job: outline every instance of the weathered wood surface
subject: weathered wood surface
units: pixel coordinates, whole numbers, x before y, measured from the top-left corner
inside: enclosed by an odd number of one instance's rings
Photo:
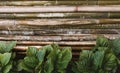
[[[97,19],[100,18],[98,19],[109,18],[120,18],[120,13],[113,13],[107,12],[109,13],[22,13],[24,14],[20,13],[22,14],[18,13],[16,15],[16,13],[2,14],[0,14],[0,19],[31,19],[29,18],[33,19],[34,17],[34,19],[41,18],[47,18],[45,19],[51,18],[49,19],[54,18],[74,18],[89,19],[93,19],[93,18]]]
[[[114,34],[112,35],[116,34],[120,34],[120,29],[101,29],[103,30],[99,29],[43,29],[39,30],[41,29],[37,30],[28,30],[30,29],[26,30],[16,30],[10,29],[12,30],[0,30],[0,35],[14,35],[12,36],[16,35],[31,36],[54,36],[67,35],[71,35],[86,34]]]
[[[120,3],[120,1],[113,0],[111,1],[102,1],[98,0],[98,1],[93,0],[93,1],[84,0],[82,1],[83,0],[79,1],[81,0],[77,1],[79,0],[75,1],[72,0],[68,1],[67,0],[65,1],[66,0],[62,1],[57,0],[59,1],[4,1],[0,2],[1,7],[2,6],[7,6],[5,5],[10,6],[38,6],[43,5],[41,6],[45,5],[43,6],[57,5],[119,5]]]
[[[72,49],[73,54],[74,58],[78,58],[79,52],[83,49],[90,50],[96,43],[95,41],[98,35],[103,35],[108,38],[111,39],[119,38],[120,36],[120,0],[70,0],[72,1],[64,0],[33,0],[5,0],[0,0],[0,41],[18,41],[16,46],[13,51],[17,52],[17,54],[21,55],[25,55],[25,51],[26,51],[28,46],[33,46],[39,48],[43,47],[42,46],[50,44],[55,43],[59,44],[61,47],[70,46]]]
[[[7,41],[15,40],[18,41],[51,41],[52,42],[59,41],[57,42],[62,41],[89,41],[89,40],[93,41],[94,40],[95,41],[98,35],[94,34],[77,34],[71,35],[65,34],[67,35],[63,34],[60,35],[56,36],[58,35],[52,36],[46,36],[48,35],[44,36],[21,36],[13,35],[15,36],[11,35],[7,36],[9,35],[2,35],[0,36],[0,40]],[[110,39],[112,39],[119,38],[120,36],[119,34],[101,34]]]
[[[120,5],[115,6],[117,5],[113,6],[95,6],[91,5],[93,6],[41,6],[27,7],[20,7],[10,6],[12,7],[8,6],[10,7],[6,6],[0,6],[0,13],[26,13],[30,12],[28,13],[39,12],[120,12]]]
[[[17,29],[15,30],[20,29],[33,29],[48,28],[72,28],[70,27],[74,28],[72,27],[77,28],[89,28],[87,29],[92,28],[108,28],[106,29],[113,28],[120,28],[120,24],[118,23],[120,23],[120,19],[25,19],[27,20],[23,19],[25,20],[21,19],[23,20],[0,20],[0,29]]]

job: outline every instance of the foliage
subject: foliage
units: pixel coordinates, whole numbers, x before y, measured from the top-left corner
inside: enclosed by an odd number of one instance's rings
[[[65,70],[68,64],[72,57],[72,55],[71,51],[69,47],[63,48],[65,49],[60,49],[60,47],[58,45],[54,44],[50,45],[48,45],[41,48],[43,49],[38,50],[38,49],[34,47],[30,47],[28,48],[26,58],[25,56],[24,60],[21,60],[18,66],[19,71],[24,70],[28,72],[37,73],[66,73]]]
[[[94,49],[87,51],[89,50],[83,50],[80,54],[79,61],[76,61],[72,69],[74,73],[115,73],[118,65],[119,60],[118,62],[118,60],[120,53],[119,49],[120,47],[119,42],[120,44],[120,39],[116,39],[111,41],[106,38],[102,36],[99,36],[96,41],[96,43],[95,47],[92,48]]]
[[[13,48],[16,44],[16,42],[14,41],[10,42],[0,42],[0,73],[8,73],[12,72],[13,73],[12,68],[13,70],[14,61],[13,60],[15,57],[15,53],[12,53],[12,50]]]

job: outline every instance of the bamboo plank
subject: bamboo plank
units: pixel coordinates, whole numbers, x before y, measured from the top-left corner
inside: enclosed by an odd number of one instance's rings
[[[31,26],[35,25],[33,26],[49,26],[47,25],[52,26],[58,26],[63,25],[61,26],[66,25],[83,25],[87,24],[85,25],[89,24],[93,25],[91,24],[115,24],[120,23],[120,19],[25,19],[27,20],[23,19],[25,20],[22,19],[20,20],[0,20],[0,24],[1,28],[3,26],[9,26],[7,27],[11,26],[20,25],[26,26],[25,25]]]
[[[29,13],[25,14],[26,13],[22,14],[17,13],[19,14],[13,14],[15,13],[11,14],[13,13],[9,14],[0,14],[0,18],[3,19],[25,19],[26,18],[27,19],[32,18],[30,19],[35,18],[33,19],[37,18],[35,19],[40,18],[78,18],[85,19],[89,19],[96,18],[94,19],[99,18],[99,19],[106,18],[120,18],[120,13]]]
[[[51,28],[49,29],[60,28],[77,28],[75,29],[79,28],[90,29],[90,28],[92,29],[96,28],[94,29],[111,29],[109,28],[115,29],[113,28],[119,29],[120,27],[119,22],[120,24],[120,19],[28,19],[24,20],[22,19],[20,20],[0,20],[0,29],[6,29],[10,30],[13,29],[22,29],[20,30],[24,29],[22,30],[29,29],[33,29],[31,30],[36,29],[44,29],[42,28],[46,29]]]
[[[43,6],[57,5],[78,5],[89,4],[87,3],[93,4],[97,2],[95,1],[88,2],[86,1],[4,1],[0,3],[0,5],[4,6],[2,5],[11,6],[38,6],[45,5]],[[117,4],[116,1],[115,4]]]
[[[44,46],[26,46],[22,45],[24,46],[18,46],[14,47],[13,51],[22,52],[26,51],[28,48],[29,47],[37,47],[35,48],[40,49]],[[85,50],[89,50],[93,47],[84,47],[86,46],[82,47],[72,47],[71,45],[71,48],[73,52],[78,51],[80,51],[84,49]],[[61,48],[68,47],[66,46],[62,46]],[[70,47],[70,46],[69,45],[69,47]]]
[[[58,5],[119,5],[120,3],[120,1],[96,1],[98,0],[94,1],[96,0],[92,1],[88,1],[86,0],[82,1],[78,0],[80,1],[4,1],[0,2],[1,7],[2,6],[6,5],[4,6],[39,6],[44,5],[45,6]]]
[[[28,46],[32,45],[31,46],[35,45],[33,46],[37,45],[41,45],[41,46],[55,43],[60,45],[61,46],[87,46],[85,47],[90,46],[96,45],[94,44],[97,42],[93,41],[84,41],[80,42],[82,41],[78,41],[72,42],[74,41],[70,41],[64,42],[66,41],[53,42],[46,42],[32,41],[20,41],[16,44],[19,45],[30,45]]]
[[[120,30],[118,29],[101,29],[103,30],[99,29],[54,29],[56,30],[50,29],[51,30],[47,29],[43,29],[41,30],[0,30],[0,35],[17,35],[32,36],[37,36],[35,35],[40,36],[53,36],[68,35],[72,35],[85,34],[120,34],[119,31],[120,33]]]
[[[73,35],[66,35],[52,36],[22,36],[14,35],[16,36],[10,35],[5,35],[1,36],[3,35],[0,36],[0,40],[6,41],[10,41],[14,40],[19,41],[54,41],[52,42],[57,41],[94,41],[97,37],[99,35],[93,34],[75,34]],[[112,39],[119,38],[120,36],[119,34],[113,34],[115,35],[111,34],[101,34],[110,39]]]
[[[16,6],[12,7],[14,6],[9,7],[5,7],[5,6],[0,7],[0,13],[23,13],[30,12],[28,13],[37,12],[120,12],[120,6],[119,5],[117,6],[40,6],[26,7],[14,7]]]

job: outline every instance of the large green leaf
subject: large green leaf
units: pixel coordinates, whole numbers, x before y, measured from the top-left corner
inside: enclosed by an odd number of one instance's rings
[[[34,69],[35,69],[35,68],[38,63],[38,59],[33,56],[34,57],[25,57],[24,60],[24,64],[28,67]]]
[[[3,73],[9,73],[9,72],[12,68],[12,64],[10,63],[6,65],[3,70]]]
[[[94,69],[97,70],[100,68],[102,68],[102,64],[104,59],[105,53],[104,51],[98,51],[94,53],[93,58],[94,56],[94,62],[93,60],[94,65]]]
[[[21,60],[19,64],[18,65],[18,71],[24,70],[28,72],[32,72],[35,71],[31,68],[30,68],[24,64],[25,63]]]
[[[79,61],[75,62],[75,64],[73,68],[72,69],[74,73],[94,73],[93,66],[93,52],[92,51],[84,50],[80,53],[80,56]]]
[[[51,58],[49,58],[46,62],[44,66],[44,73],[52,73],[52,72],[54,69],[54,65]]]
[[[27,54],[27,56],[35,56],[38,50],[36,47],[28,47]]]
[[[9,42],[5,42],[3,41],[1,42],[0,43],[0,53],[10,52],[14,47],[16,45],[16,41]]]
[[[5,47],[6,51],[6,52],[10,52],[16,45],[16,41],[12,41],[6,44],[6,49]]]
[[[72,57],[71,49],[69,47],[67,48],[68,47],[65,48],[59,53],[57,59],[58,57],[56,66],[58,70],[58,72],[65,71],[63,70],[67,68],[66,67],[68,66],[68,64],[70,61]]]
[[[6,47],[6,42],[2,41],[1,43],[0,41],[0,53],[5,53],[6,48],[7,46]]]
[[[106,71],[110,71],[116,69],[117,65],[117,60],[116,56],[112,53],[110,53],[106,55],[104,59],[103,66]]]
[[[41,72],[43,68],[42,69],[43,65],[44,60],[45,61],[46,49],[42,49],[38,51],[37,55],[38,61],[39,59],[39,63],[36,67],[36,70],[40,73],[41,73]]]
[[[11,57],[11,53],[3,53],[5,54],[0,54],[0,61],[3,67],[4,66],[7,64],[9,63],[7,62],[9,62]]]
[[[120,59],[120,38],[116,38],[118,39],[114,39],[111,43],[111,47],[115,55]]]
[[[45,49],[41,49],[41,51],[40,49],[36,55],[40,63],[41,62],[43,61],[46,54],[46,50]]]
[[[96,42],[96,46],[103,47],[109,47],[109,43],[110,44],[108,39],[106,37],[102,36],[98,36]]]

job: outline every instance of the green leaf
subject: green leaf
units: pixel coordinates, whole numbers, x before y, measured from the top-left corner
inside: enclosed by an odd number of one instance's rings
[[[43,61],[46,54],[46,50],[44,49],[42,49],[38,51],[37,55],[36,55],[40,63],[41,62]]]
[[[37,55],[38,61],[39,59],[39,63],[36,67],[36,70],[40,71],[38,72],[41,73],[42,69],[42,67],[45,57],[46,53],[46,49],[42,49],[38,51]]]
[[[6,42],[2,41],[1,43],[0,41],[0,53],[5,53],[6,47]]]
[[[72,55],[71,51],[69,47],[67,47],[63,49],[58,55],[57,63],[56,66],[58,70],[58,72],[62,72],[63,71],[67,68],[68,64],[70,61],[72,57]]]
[[[38,50],[36,47],[28,47],[27,54],[27,56],[35,56]]]
[[[103,60],[104,60],[105,52],[103,51],[98,51],[94,53],[93,58],[94,56],[94,62],[93,60],[94,66],[95,71],[96,70],[100,68],[102,68]]]
[[[16,45],[16,41],[12,41],[8,43],[7,44],[5,50],[6,48],[6,52],[10,52]]]
[[[119,60],[120,58],[120,38],[116,38],[118,39],[114,39],[111,43],[111,47],[114,53],[118,58]]]
[[[103,47],[109,47],[109,41],[106,37],[102,36],[98,36],[96,42],[96,46]]]
[[[42,49],[45,49],[47,54],[49,54],[52,50],[53,52],[53,47],[50,45],[45,45],[47,46],[43,46]]]
[[[1,42],[0,43],[0,53],[10,52],[14,47],[16,45],[16,41],[9,42],[5,42],[3,41]]]
[[[80,53],[80,56],[79,61],[76,62],[74,66],[76,68],[71,69],[74,71],[72,72],[79,73],[94,73],[93,68],[93,58],[94,60],[93,56],[93,52],[92,51],[84,50]],[[76,70],[77,70],[77,71],[76,72]]]
[[[12,64],[10,64],[12,63],[8,64],[4,67],[3,72],[4,73],[9,73],[9,72],[12,68]]]
[[[36,67],[38,63],[38,59],[34,57],[25,57],[23,62],[24,62],[25,65],[30,68],[35,69],[35,67]]]
[[[4,66],[7,64],[9,63],[7,62],[9,62],[11,57],[11,53],[3,53],[5,54],[0,54],[0,61],[3,67]]]
[[[29,72],[33,72],[33,69],[30,68],[26,66],[22,60],[21,60],[19,64],[18,65],[18,71],[24,70]]]
[[[54,69],[54,65],[50,57],[46,62],[44,66],[44,73],[52,73],[52,72]]]
[[[103,65],[106,71],[110,71],[115,69],[117,66],[117,59],[114,54],[110,53],[108,54],[107,54],[104,60],[104,64]]]

